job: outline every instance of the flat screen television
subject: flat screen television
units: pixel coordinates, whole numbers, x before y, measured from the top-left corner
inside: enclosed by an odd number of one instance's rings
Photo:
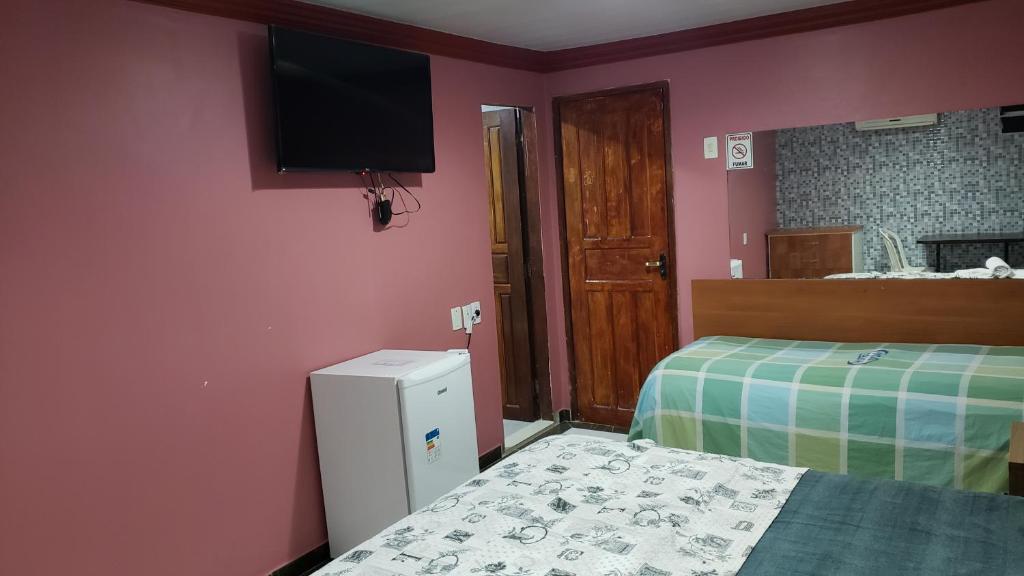
[[[429,56],[271,26],[269,32],[276,121],[278,171],[329,170],[362,171],[435,172],[430,66]]]

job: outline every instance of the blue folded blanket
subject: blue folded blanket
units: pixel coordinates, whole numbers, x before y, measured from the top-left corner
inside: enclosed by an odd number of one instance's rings
[[[871,480],[807,471],[774,521],[747,559],[737,576],[943,576],[964,575],[1007,576],[1024,574],[1024,498],[953,490],[887,480]]]

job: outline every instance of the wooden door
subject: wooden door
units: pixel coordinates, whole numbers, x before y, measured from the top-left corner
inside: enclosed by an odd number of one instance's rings
[[[578,417],[583,421],[629,427],[640,387],[654,363],[677,348],[677,325],[670,226],[664,88],[658,87],[563,101],[559,105],[567,261],[571,311],[571,324]],[[664,277],[657,263],[663,258],[667,264]]]
[[[519,180],[521,155],[516,109],[484,112],[483,135],[490,207],[490,228],[492,263],[502,396],[503,418],[531,422],[537,418],[530,338],[530,327],[527,303],[526,268],[523,238],[522,197]]]

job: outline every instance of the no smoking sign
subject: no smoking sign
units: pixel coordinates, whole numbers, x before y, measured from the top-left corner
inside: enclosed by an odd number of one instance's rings
[[[727,170],[750,169],[754,167],[753,150],[753,140],[751,132],[728,134],[726,139],[727,161]]]

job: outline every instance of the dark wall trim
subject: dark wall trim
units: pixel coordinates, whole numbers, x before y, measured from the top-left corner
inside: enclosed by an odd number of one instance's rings
[[[978,0],[854,0],[845,2],[658,35],[544,53],[546,71],[556,71],[692,50],[733,43],[874,21],[982,1]]]
[[[493,449],[479,456],[479,469],[481,472],[485,470],[501,459],[503,450],[502,446],[498,446]]]
[[[135,0],[141,2],[194,12],[263,24],[275,24],[285,27],[332,35],[352,40],[494,65],[516,69],[543,71],[543,52],[508,46],[394,22],[294,0]]]
[[[330,561],[330,554],[329,543],[326,542],[317,547],[296,559],[271,572],[269,576],[301,576],[309,573],[323,566]]]
[[[276,24],[287,27],[333,35],[359,41],[505,67],[540,72],[550,72],[697,49],[726,44],[868,22],[983,1],[979,0],[856,0],[641,38],[546,52],[503,45],[394,22],[294,0],[135,0],[178,9],[264,24]]]
[[[628,435],[630,429],[628,427],[624,427],[576,421],[563,423],[560,433],[564,433],[566,430],[574,428],[579,429],[605,432]]]

